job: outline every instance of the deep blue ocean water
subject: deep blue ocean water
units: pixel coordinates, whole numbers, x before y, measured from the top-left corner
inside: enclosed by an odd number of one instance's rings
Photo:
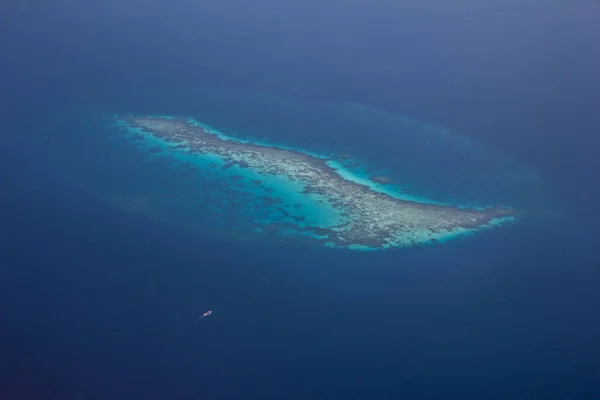
[[[597,198],[599,81],[600,3],[582,0],[569,3],[530,1],[444,3],[435,1],[397,3],[349,1],[280,3],[267,0],[206,2],[62,1],[46,4],[0,5],[0,135],[0,399],[268,399],[272,398],[469,399],[599,399],[598,369],[600,328],[598,310]],[[167,162],[148,162],[147,155],[123,144],[91,117],[113,112],[162,112],[204,117],[207,123],[238,133],[317,151],[345,151],[397,178],[422,195],[466,201],[516,202],[534,216],[521,223],[444,244],[366,254],[299,245],[291,241],[235,240],[119,207],[105,194],[121,190],[166,195],[182,200],[178,222],[192,209],[183,193],[197,189],[191,180],[175,179]],[[415,131],[396,129],[398,115],[449,129],[452,141],[420,128]],[[504,171],[534,171],[536,185],[496,183]],[[446,148],[461,140],[483,146],[490,156],[481,157],[471,148]],[[332,115],[331,106],[351,104],[364,111]],[[194,319],[210,308],[214,314],[198,323]],[[348,129],[358,114],[362,129]]]

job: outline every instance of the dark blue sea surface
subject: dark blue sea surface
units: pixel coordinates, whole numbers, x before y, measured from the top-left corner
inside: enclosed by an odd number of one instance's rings
[[[600,328],[597,159],[600,100],[600,52],[600,3],[586,0],[565,3],[517,0],[481,2],[312,1],[288,3],[270,1],[60,1],[49,3],[20,2],[0,5],[0,399],[320,399],[343,398],[396,399],[599,399],[598,369]],[[413,195],[463,204],[508,204],[522,210],[524,217],[514,224],[441,244],[367,253],[300,245],[293,240],[260,240],[214,231],[215,222],[232,217],[207,213],[200,198],[221,188],[194,179],[166,159],[149,156],[105,124],[105,116],[126,112],[191,116],[228,133],[317,152],[347,153],[375,172],[386,174]],[[209,309],[214,313],[198,322],[197,317]]]

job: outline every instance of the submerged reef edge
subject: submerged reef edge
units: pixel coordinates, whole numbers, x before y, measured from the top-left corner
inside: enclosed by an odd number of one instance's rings
[[[166,116],[128,115],[115,115],[110,119],[131,137],[151,142],[169,153],[200,161],[201,168],[211,169],[229,177],[235,176],[235,182],[246,182],[245,186],[236,185],[245,196],[248,214],[255,232],[273,232],[281,236],[300,236],[313,239],[329,247],[366,251],[444,242],[450,239],[513,222],[517,219],[518,212],[512,208],[503,206],[490,206],[483,208],[468,208],[451,205],[434,204],[399,198],[364,184],[364,178],[354,179],[345,172],[342,176],[336,167],[338,163],[332,158],[296,149],[245,140],[230,136],[190,118]]]

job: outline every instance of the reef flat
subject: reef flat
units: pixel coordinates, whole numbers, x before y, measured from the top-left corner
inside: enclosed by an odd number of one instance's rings
[[[188,160],[203,160],[199,167],[218,171],[229,176],[233,185],[246,193],[245,207],[265,211],[261,213],[253,212],[251,218],[257,231],[271,231],[285,235],[300,235],[320,241],[328,246],[364,250],[416,245],[444,240],[514,220],[516,213],[512,208],[496,206],[475,209],[449,205],[432,204],[399,198],[373,188],[340,172],[336,160],[304,151],[243,140],[224,135],[191,119],[182,118],[129,115],[117,117],[118,124],[142,138],[158,143],[169,152],[185,155]]]

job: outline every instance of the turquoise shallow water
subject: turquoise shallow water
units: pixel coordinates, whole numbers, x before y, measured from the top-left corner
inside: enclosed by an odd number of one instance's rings
[[[333,154],[327,156],[291,147],[251,141],[225,134],[196,120],[156,116],[143,116],[132,120],[126,117],[122,120],[117,116],[117,125],[132,142],[142,141],[137,147],[158,157],[164,157],[187,168],[198,172],[203,177],[211,177],[229,186],[219,191],[213,190],[211,194],[215,201],[207,207],[207,211],[244,215],[250,223],[245,230],[255,232],[270,231],[281,236],[302,236],[322,240],[327,246],[366,250],[444,241],[488,227],[498,225],[515,219],[501,217],[478,223],[468,222],[451,209],[459,209],[465,206],[450,207],[443,203],[408,195],[388,185],[377,184],[364,173],[364,164],[344,158],[344,164],[336,161]],[[160,132],[180,132],[181,128],[192,130],[182,140]],[[345,167],[349,164],[361,165],[362,171]],[[443,204],[445,208],[430,207],[430,211],[422,207]]]

